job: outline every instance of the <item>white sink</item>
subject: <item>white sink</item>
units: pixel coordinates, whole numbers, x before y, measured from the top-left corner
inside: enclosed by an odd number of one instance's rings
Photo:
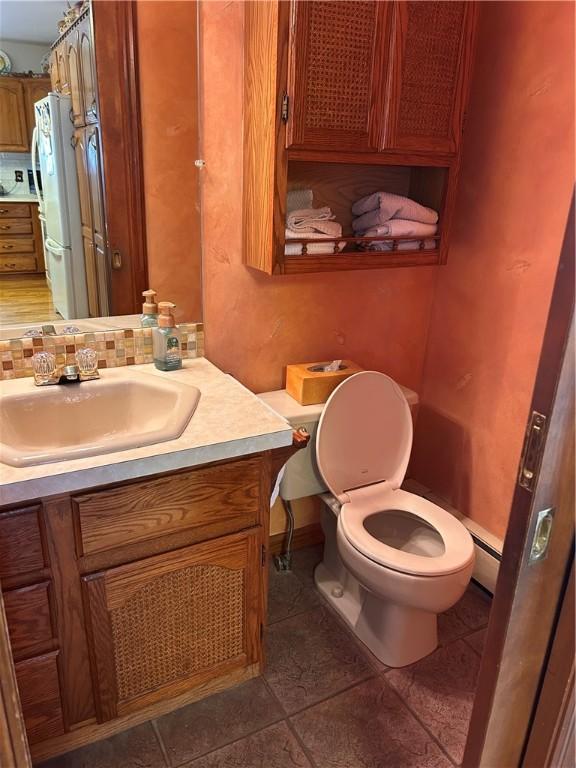
[[[192,417],[200,397],[200,391],[195,387],[164,376],[136,371],[131,367],[101,370],[101,379],[74,384],[35,387],[31,378],[8,383],[16,385],[16,390],[6,386],[0,400],[0,461],[11,466],[21,467],[80,458],[129,449],[179,438]]]

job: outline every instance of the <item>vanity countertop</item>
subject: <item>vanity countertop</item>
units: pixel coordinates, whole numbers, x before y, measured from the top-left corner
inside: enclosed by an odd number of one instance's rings
[[[36,195],[30,194],[15,194],[11,195],[7,195],[0,197],[0,202],[5,203],[34,203],[38,204],[38,199]]]
[[[0,505],[20,503],[55,494],[73,492],[100,485],[108,484],[236,457],[289,445],[292,441],[292,429],[287,422],[231,376],[224,373],[204,358],[184,360],[182,370],[168,373],[157,371],[153,365],[130,366],[135,369],[160,376],[168,376],[182,383],[188,383],[199,388],[201,395],[197,408],[183,434],[177,439],[134,449],[78,459],[27,467],[15,467],[0,463]],[[0,394],[30,391],[33,397],[34,387],[32,377],[0,382]],[[106,369],[100,375],[106,376]]]

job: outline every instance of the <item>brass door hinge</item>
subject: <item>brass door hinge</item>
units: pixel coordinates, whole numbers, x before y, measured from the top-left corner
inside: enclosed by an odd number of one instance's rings
[[[531,492],[534,490],[545,444],[546,425],[547,419],[543,414],[533,411],[527,428],[522,456],[518,481],[520,486]]]
[[[289,95],[285,92],[282,99],[281,114],[281,119],[285,124],[288,120],[289,112]]]

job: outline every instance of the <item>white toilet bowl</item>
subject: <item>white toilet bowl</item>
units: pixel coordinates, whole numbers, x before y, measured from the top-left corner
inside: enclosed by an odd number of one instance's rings
[[[410,455],[412,440],[412,423],[409,408],[399,387],[387,376],[374,372],[362,372],[347,379],[330,396],[320,420],[316,447],[318,466],[329,488],[342,505],[339,514],[326,508],[322,522],[326,540],[324,560],[314,573],[317,585],[358,636],[385,665],[399,667],[413,663],[437,648],[437,615],[456,603],[468,585],[474,565],[474,542],[465,527],[451,514],[425,499],[400,489]]]

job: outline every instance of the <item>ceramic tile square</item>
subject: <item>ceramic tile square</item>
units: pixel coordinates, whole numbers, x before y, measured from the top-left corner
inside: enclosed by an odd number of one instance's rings
[[[480,658],[463,640],[457,640],[447,646],[439,649],[429,656],[413,665],[402,669],[390,670],[384,678],[398,693],[403,700],[442,745],[451,758],[459,764],[462,760],[473,703]]]
[[[269,626],[267,630],[267,665],[265,676],[272,690],[288,713],[296,712],[371,676],[374,672],[352,638],[323,606],[283,620]]]
[[[160,747],[151,725],[146,723],[110,738],[52,759],[42,764],[39,768],[165,768],[165,761]]]
[[[432,738],[403,704],[398,696],[386,683],[384,678],[374,678],[352,688],[291,718],[293,726],[319,768],[451,768],[451,763]]]
[[[190,763],[186,768],[312,768],[311,764],[286,723],[279,723]]]
[[[491,603],[491,599],[482,589],[472,582],[471,582],[467,590],[464,595],[458,603],[446,613],[455,616],[471,630],[476,630],[488,625]]]
[[[255,679],[241,685],[201,700],[157,720],[157,726],[169,758],[170,766],[176,766],[205,754],[261,729],[281,719],[283,714],[281,709],[270,693],[261,679]]]
[[[487,632],[487,628],[484,628],[466,636],[465,640],[476,652],[482,655],[484,648],[486,637]]]

